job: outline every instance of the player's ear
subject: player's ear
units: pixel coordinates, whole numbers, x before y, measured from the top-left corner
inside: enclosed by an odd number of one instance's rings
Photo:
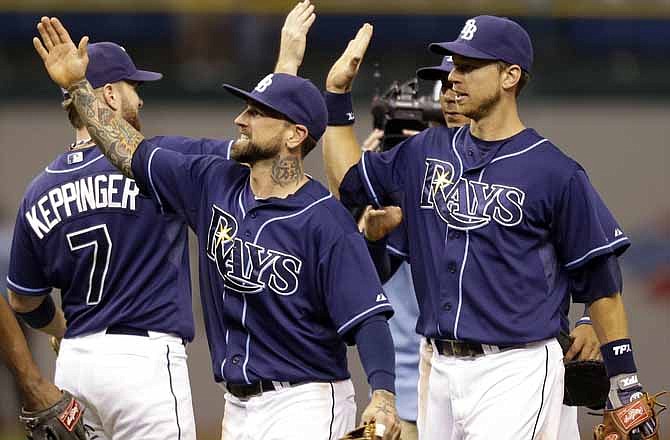
[[[521,78],[522,74],[522,69],[517,65],[510,65],[501,70],[502,80],[502,87],[507,91],[509,91],[515,87],[519,82]]]
[[[303,125],[299,124],[291,125],[291,130],[286,141],[286,144],[290,151],[300,147],[305,139],[308,137],[308,132],[307,128]]]
[[[102,87],[102,98],[107,105],[113,110],[116,111],[120,106],[121,102],[120,91],[115,88],[112,84],[108,83]]]

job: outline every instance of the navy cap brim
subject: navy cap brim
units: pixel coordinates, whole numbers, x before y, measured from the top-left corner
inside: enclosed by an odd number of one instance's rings
[[[288,120],[292,122],[291,119],[278,109],[265,101],[257,97],[252,95],[252,93],[248,92],[236,87],[229,84],[223,84],[223,88],[230,93],[244,100],[252,102],[259,105],[270,109],[282,115]]]
[[[429,67],[419,68],[416,72],[416,76],[421,79],[431,81],[435,81],[443,79],[445,75],[449,74],[449,71],[441,68],[441,66],[431,66]]]
[[[429,45],[429,48],[432,52],[443,55],[458,55],[469,58],[489,60],[495,60],[500,59],[470,46],[457,40],[457,41],[438,43],[433,43]]]
[[[163,75],[161,73],[149,71],[141,70],[137,70],[136,72],[124,79],[128,80],[141,82],[156,81],[162,79]]]

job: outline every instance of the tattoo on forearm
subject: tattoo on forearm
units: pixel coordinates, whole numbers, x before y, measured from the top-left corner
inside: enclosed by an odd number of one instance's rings
[[[72,97],[74,105],[85,124],[91,137],[96,143],[98,147],[113,164],[126,176],[132,178],[133,176],[131,167],[133,154],[139,144],[144,138],[141,134],[127,122],[117,115],[104,103],[97,99],[91,86],[85,79],[71,86],[69,92]]]
[[[304,174],[301,161],[298,157],[282,158],[281,157],[274,160],[272,164],[271,176],[273,181],[281,186],[285,186],[291,184],[298,184],[301,180]]]

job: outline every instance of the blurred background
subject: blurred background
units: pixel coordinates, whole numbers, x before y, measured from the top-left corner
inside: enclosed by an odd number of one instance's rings
[[[373,23],[376,32],[354,89],[359,139],[364,139],[371,129],[370,102],[375,93],[384,90],[394,80],[408,80],[419,66],[439,64],[440,58],[427,52],[427,43],[456,39],[466,17],[483,14],[505,15],[516,19],[530,32],[535,48],[534,73],[521,98],[522,119],[580,162],[634,243],[621,260],[625,273],[625,299],[642,382],[650,392],[669,386],[670,343],[670,214],[668,142],[670,135],[670,0],[316,0],[318,17],[308,37],[308,48],[301,74],[323,86],[327,71],[363,22]],[[60,108],[60,93],[47,76],[31,42],[40,15],[59,15],[76,40],[88,34],[92,41],[113,41],[125,46],[139,67],[164,72],[164,80],[139,89],[145,103],[142,116],[145,135],[171,134],[229,138],[237,135],[232,121],[242,106],[220,89],[223,81],[249,88],[274,68],[283,18],[294,3],[288,0],[249,0],[245,3],[225,0],[0,0],[0,274],[0,285],[4,283],[14,218],[26,184],[74,140],[64,112]],[[194,304],[199,328],[196,341],[189,346],[191,379],[199,439],[219,439],[224,393],[213,383],[196,285]],[[0,365],[0,440],[20,438],[16,419],[18,412],[12,376]],[[45,336],[28,330],[33,352],[45,372],[53,374],[54,358]],[[315,150],[307,159],[308,172],[325,183],[320,149]],[[352,353],[351,365],[361,405],[367,396],[358,361]],[[583,413],[579,422],[585,439],[598,419]],[[422,83],[420,92],[428,94],[432,85]],[[669,427],[670,418],[664,415],[664,425]]]

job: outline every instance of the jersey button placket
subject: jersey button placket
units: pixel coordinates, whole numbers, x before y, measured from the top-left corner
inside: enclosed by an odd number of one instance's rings
[[[454,274],[457,272],[457,266],[455,262],[450,262],[447,267],[449,273]]]
[[[234,365],[238,365],[240,362],[241,356],[239,355],[234,355],[231,360],[232,364]]]

